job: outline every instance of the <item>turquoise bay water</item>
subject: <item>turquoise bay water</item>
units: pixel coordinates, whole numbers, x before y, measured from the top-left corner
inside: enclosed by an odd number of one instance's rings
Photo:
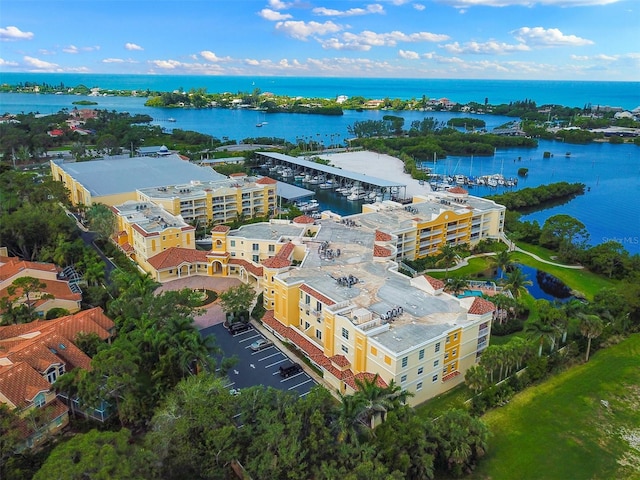
[[[592,245],[609,240],[618,240],[630,253],[640,253],[640,146],[602,143],[575,145],[554,141],[540,141],[538,147],[533,149],[520,148],[499,150],[491,157],[451,157],[437,162],[434,169],[439,173],[473,175],[501,173],[507,177],[516,177],[518,168],[525,167],[529,169],[528,177],[519,179],[518,189],[560,181],[586,183],[588,192],[565,204],[524,216],[525,220],[536,220],[542,224],[551,215],[565,213],[579,219],[590,231]],[[154,109],[144,106],[145,98],[96,97],[96,108],[150,114],[154,123],[166,129],[179,128],[237,140],[259,136],[285,138],[290,141],[315,139],[326,144],[343,144],[348,135],[347,127],[356,121],[381,119],[384,114],[403,115],[407,128],[412,121],[430,117],[443,121],[460,114],[441,112],[383,112],[379,111],[347,112],[342,117],[290,114],[267,115],[253,111],[214,109]],[[88,84],[105,87],[107,81],[113,82],[112,88],[141,88],[145,83],[152,89],[167,90],[180,87],[202,86],[199,81],[204,78],[216,85],[227,86],[227,81],[237,82],[237,88],[225,88],[230,91],[249,91],[257,86],[264,91],[270,90],[259,84],[263,80],[273,82],[292,95],[299,80],[300,95],[310,96],[359,95],[372,98],[384,96],[372,94],[386,82],[386,92],[394,92],[398,98],[421,85],[419,80],[344,79],[252,79],[233,77],[135,77],[132,85],[123,84],[131,77],[45,75],[37,78],[55,85],[62,76],[66,85]],[[515,99],[532,98],[539,102],[547,101],[580,106],[589,102],[624,106],[631,109],[640,104],[640,83],[588,82],[527,82],[448,81],[452,89],[460,82],[462,86],[458,96],[454,91],[437,95],[464,102],[471,89],[493,88],[487,95],[491,103],[499,103],[499,95]],[[38,112],[48,114],[75,107],[72,102],[86,97],[64,95],[0,94],[0,113]],[[360,211],[361,202],[347,202],[325,191],[319,191],[316,197],[323,207],[345,214]],[[489,130],[512,120],[506,117],[481,115]],[[35,81],[29,74],[0,74],[1,82],[17,83],[21,80],[8,80],[9,76]],[[482,196],[501,192],[500,188],[474,187],[472,194]],[[543,151],[550,151],[554,156],[549,159],[543,159]],[[434,85],[442,82],[426,80],[424,84]],[[256,123],[267,121],[263,127],[256,129]],[[211,92],[225,89],[207,88]],[[561,101],[562,96],[573,101]],[[171,116],[177,122],[168,122]],[[581,96],[584,89],[589,95]],[[551,100],[538,100],[547,96]],[[550,87],[557,84],[556,91]]]
[[[338,95],[361,96],[368,98],[399,98],[403,99],[420,98],[424,95],[430,98],[445,98],[462,103],[475,102],[484,103],[486,97],[491,105],[527,99],[534,100],[538,105],[553,104],[582,108],[585,104],[618,106],[629,110],[640,106],[640,82],[546,81],[451,79],[350,78],[310,77],[262,77],[216,76],[146,75],[135,75],[12,73],[0,72],[0,83],[16,84],[28,82],[45,83],[52,85],[63,84],[68,87],[81,85],[111,89],[171,91],[204,88],[210,93],[233,92],[251,92],[255,89],[280,95],[285,95],[324,98],[334,98]]]

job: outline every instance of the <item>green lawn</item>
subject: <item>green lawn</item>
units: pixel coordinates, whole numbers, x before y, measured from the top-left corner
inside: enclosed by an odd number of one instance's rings
[[[478,480],[509,480],[516,479],[535,480],[640,479],[640,447],[637,443],[640,433],[640,334],[635,334],[620,344],[597,352],[587,364],[575,367],[515,396],[507,406],[489,412],[483,418],[491,432],[488,455],[480,461],[480,465],[471,478]],[[625,438],[635,436],[635,450]],[[609,409],[602,405],[601,400],[609,401]]]
[[[432,419],[437,417],[452,409],[462,409],[466,408],[464,404],[472,396],[472,392],[462,383],[454,388],[415,407],[416,412],[422,419]]]

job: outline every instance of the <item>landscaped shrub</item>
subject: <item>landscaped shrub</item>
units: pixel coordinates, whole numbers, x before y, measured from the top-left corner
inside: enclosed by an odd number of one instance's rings
[[[505,336],[513,333],[522,331],[524,327],[524,320],[520,318],[516,318],[502,324],[496,323],[492,323],[491,328],[491,336]]]

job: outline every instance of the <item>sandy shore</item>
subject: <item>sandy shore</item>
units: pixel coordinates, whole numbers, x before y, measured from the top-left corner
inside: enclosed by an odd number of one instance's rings
[[[432,190],[427,182],[421,185],[418,180],[413,179],[407,174],[403,173],[404,165],[400,159],[389,155],[368,151],[358,151],[356,152],[334,153],[323,155],[317,155],[321,158],[330,161],[333,166],[346,170],[400,183],[407,185],[406,190],[407,197],[428,193]]]

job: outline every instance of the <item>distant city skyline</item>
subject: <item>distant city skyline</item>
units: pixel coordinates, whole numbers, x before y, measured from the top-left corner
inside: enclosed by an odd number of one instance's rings
[[[640,3],[635,0],[385,0],[370,1],[342,0],[183,0],[82,1],[2,0],[0,15],[0,72],[13,72],[204,75],[224,75],[511,79],[640,81]]]

